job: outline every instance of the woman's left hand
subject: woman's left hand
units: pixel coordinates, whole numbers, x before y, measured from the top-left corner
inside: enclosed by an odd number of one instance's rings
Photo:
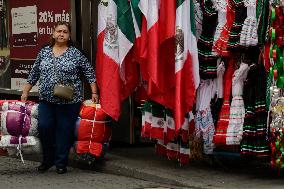
[[[92,97],[91,99],[94,103],[98,104],[96,103],[99,103],[99,95],[95,93],[92,93]]]

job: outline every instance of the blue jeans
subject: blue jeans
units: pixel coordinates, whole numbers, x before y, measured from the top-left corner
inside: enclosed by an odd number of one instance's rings
[[[81,103],[69,104],[52,104],[43,102],[39,102],[38,113],[39,113],[38,122],[39,136],[42,146],[43,159],[42,163],[48,165],[54,165],[58,168],[64,168],[67,166],[68,162],[69,151],[73,144],[74,140],[74,132],[76,121],[78,117]]]

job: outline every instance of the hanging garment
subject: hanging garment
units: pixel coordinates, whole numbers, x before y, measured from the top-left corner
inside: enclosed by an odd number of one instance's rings
[[[198,111],[195,116],[195,130],[196,136],[197,138],[201,138],[203,141],[203,153],[206,154],[213,154],[214,146],[213,141],[213,137],[215,130],[214,124],[210,108],[207,109],[203,111]]]
[[[261,157],[268,156],[269,152],[268,144],[267,137],[268,139],[267,132],[267,120],[266,97],[265,93],[266,89],[266,80],[267,74],[263,65],[263,64],[256,65],[254,64],[250,66],[247,78],[245,82],[244,89],[244,96],[243,94],[245,105],[245,116],[243,130],[243,138],[241,142],[241,155],[248,155],[252,156]]]
[[[222,30],[220,35],[219,39],[215,42],[213,47],[216,52],[221,56],[226,57],[230,55],[230,53],[228,50],[228,45],[229,35],[234,22],[235,16],[235,11],[233,8],[233,0],[227,0],[226,15],[226,19],[227,21]]]
[[[199,39],[197,44],[198,48],[199,69],[200,73],[200,77],[203,79],[209,79],[216,78],[217,74],[217,57],[212,52],[213,43],[214,39],[214,34],[216,29],[218,16],[217,12],[213,6],[212,0],[201,0],[201,5],[200,3],[202,13],[203,15],[203,21],[202,32]]]
[[[217,43],[216,42],[220,37],[222,31],[227,21],[226,19],[227,9],[227,1],[225,0],[212,0],[214,8],[218,11],[218,26],[217,24],[216,30],[214,36],[214,40],[213,44]],[[218,55],[218,54],[213,45],[213,53],[214,55]]]
[[[243,130],[243,125],[244,121],[245,113],[244,103],[242,95],[243,95],[243,90],[244,80],[246,79],[248,71],[249,71],[249,67],[246,63],[241,63],[239,69],[235,70],[233,77],[232,84],[232,103],[231,101],[229,124],[227,129],[226,144],[229,145],[240,145],[240,142],[242,138]]]
[[[209,80],[201,80],[201,83],[198,89],[197,96],[196,104],[195,125],[195,132],[196,138],[202,138],[203,142],[203,150],[204,154],[212,154],[213,152],[214,146],[212,140],[213,142],[213,137],[215,130],[214,124],[211,112],[210,105],[211,100],[214,96],[216,92],[216,88],[215,81],[211,80],[207,79]]]
[[[228,43],[228,50],[232,51],[236,52],[235,51],[239,52],[240,50],[240,36],[243,24],[247,16],[247,11],[245,6],[244,5],[244,0],[232,0],[233,4],[232,2],[233,9],[235,10],[235,18],[232,27],[230,31]]]
[[[230,108],[230,99],[232,90],[232,77],[234,72],[233,67],[233,66],[236,62],[236,60],[235,59],[231,59],[228,63],[228,66],[225,72],[224,79],[224,99],[220,114],[215,133],[213,139],[213,143],[216,145],[225,145],[226,143],[226,134],[229,122]]]
[[[247,17],[244,22],[241,33],[240,38],[240,45],[245,47],[254,46],[258,45],[257,23],[256,12],[256,0],[244,0],[244,4],[247,9]]]
[[[269,0],[258,0],[257,2],[256,13],[258,24],[258,42],[260,45],[264,45],[266,40],[266,36],[269,32],[268,33],[269,23],[268,25],[269,19]]]
[[[223,102],[224,92],[224,85],[223,78],[225,71],[225,67],[224,62],[220,60],[220,62],[217,69],[217,77],[215,82],[216,84],[217,92],[215,101],[211,101],[211,111],[215,127],[217,124],[217,122],[219,118],[219,113],[220,113]]]

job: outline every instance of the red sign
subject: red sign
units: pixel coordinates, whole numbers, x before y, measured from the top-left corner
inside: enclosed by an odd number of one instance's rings
[[[70,5],[70,0],[47,0],[9,0],[9,5],[10,18],[9,22],[10,28],[10,46],[11,58],[24,59],[35,59],[37,54],[39,50],[43,45],[47,44],[52,34],[53,27],[57,21],[64,21],[71,22]]]

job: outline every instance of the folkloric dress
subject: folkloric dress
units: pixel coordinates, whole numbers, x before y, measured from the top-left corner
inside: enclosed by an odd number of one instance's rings
[[[256,0],[244,0],[244,4],[246,8],[247,6],[247,17],[244,22],[241,33],[240,38],[240,45],[245,47],[254,46],[258,45],[257,23],[256,12]]]
[[[243,90],[244,80],[246,79],[248,71],[249,71],[249,67],[246,63],[241,63],[239,69],[235,70],[233,77],[232,84],[232,96],[233,96],[231,104],[229,125],[227,131],[226,144],[229,145],[239,145],[242,138],[243,128],[245,113],[244,103],[242,95],[243,95]]]
[[[202,32],[199,39],[197,44],[198,48],[198,54],[200,70],[200,77],[203,79],[212,79],[217,77],[217,57],[212,51],[213,44],[215,31],[216,30],[217,22],[218,17],[217,12],[213,6],[212,0],[201,0],[200,5],[203,16],[203,19]]]
[[[214,96],[214,92],[216,91],[214,81],[209,79],[207,80],[201,80],[201,82],[199,88],[197,92],[196,110],[195,121],[195,129],[196,137],[198,138],[202,138],[203,140],[203,150],[204,154],[213,154],[214,144],[212,143],[215,130],[214,124],[211,112],[210,106],[210,102],[211,100]]]

